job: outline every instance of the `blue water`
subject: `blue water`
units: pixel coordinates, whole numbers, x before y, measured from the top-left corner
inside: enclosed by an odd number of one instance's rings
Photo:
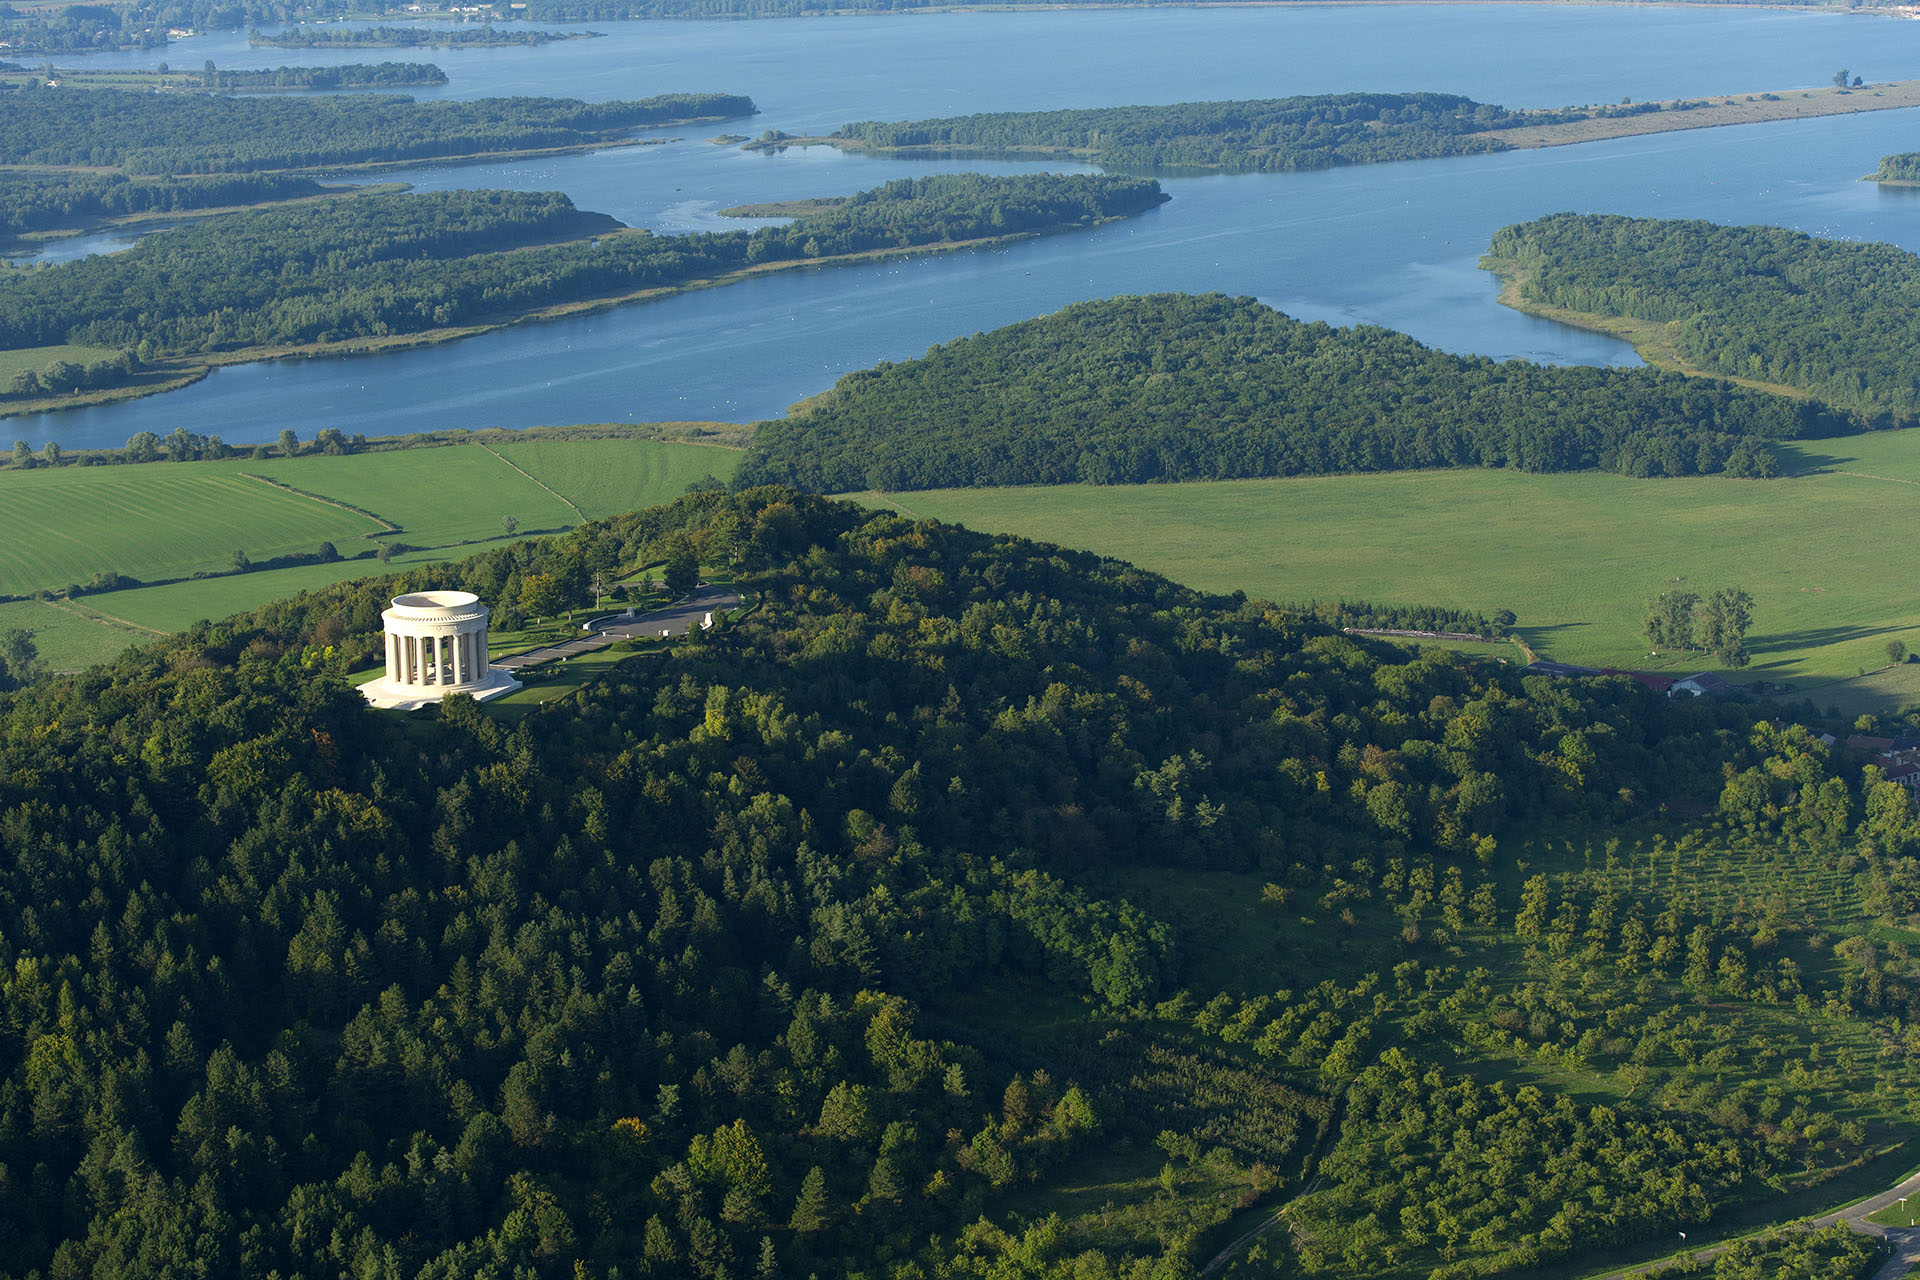
[[[990,250],[796,271],[558,322],[528,324],[448,345],[380,356],[268,362],[223,369],[191,388],[146,400],[12,421],[14,437],[75,447],[117,445],[137,431],[185,428],[246,444],[330,426],[371,435],[439,428],[773,416],[848,371],[1094,297],[1163,290],[1247,293],[1301,318],[1392,326],[1447,350],[1560,362],[1634,364],[1625,345],[1506,310],[1476,261],[1499,226],[1561,209],[1773,223],[1824,235],[1886,240],[1920,251],[1920,203],[1858,180],[1886,153],[1920,147],[1920,117],[1909,110],[1686,132],[1547,150],[1301,174],[1163,178],[1173,201],[1127,223]],[[1353,89],[1450,91],[1518,108],[1822,86],[1842,65],[1872,81],[1920,76],[1920,23],[1886,17],[1688,9],[1414,5],[927,15],[778,21],[590,24],[607,37],[532,49],[381,51],[444,66],[452,83],[419,97],[555,92],[596,99],[693,89],[748,93],[762,108],[752,120],[656,133],[663,144],[504,165],[431,166],[395,175],[422,188],[485,186],[565,190],[578,204],[666,234],[737,224],[714,213],[734,203],[850,192],[930,166],[806,148],[765,156],[705,143],[710,133],[822,132],[854,119],[901,119],[979,111],[1334,92]],[[365,60],[369,54],[247,49],[243,33],[220,33],[149,53],[102,55],[92,65],[215,64],[231,67]]]

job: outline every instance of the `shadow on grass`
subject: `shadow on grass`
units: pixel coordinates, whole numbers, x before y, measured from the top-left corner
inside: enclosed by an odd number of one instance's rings
[[[1857,458],[1840,455],[1815,452],[1803,446],[1777,450],[1775,455],[1780,465],[1780,477],[1792,479],[1830,473],[1836,469],[1857,463]]]
[[[1866,639],[1905,631],[1911,629],[1903,625],[1889,624],[1874,626],[1840,626],[1774,633],[1752,639],[1759,644],[1763,644],[1768,650],[1785,649],[1808,649]]]

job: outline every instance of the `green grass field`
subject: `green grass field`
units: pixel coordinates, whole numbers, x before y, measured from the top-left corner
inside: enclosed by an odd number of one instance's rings
[[[29,370],[40,372],[57,361],[65,360],[82,365],[117,355],[117,350],[83,346],[56,345],[44,347],[24,348],[0,351],[0,385],[8,384],[16,374]]]
[[[572,507],[482,446],[464,445],[336,456],[304,456],[226,464],[312,494],[370,512],[401,529],[393,540],[416,546],[443,546],[501,538],[503,516],[514,516],[522,534],[567,528],[579,521]],[[652,442],[625,442],[640,448]]]
[[[1722,479],[1636,480],[1603,474],[1543,475],[1475,470],[1148,486],[950,490],[858,497],[915,514],[1082,547],[1125,559],[1199,588],[1292,600],[1343,598],[1515,610],[1522,637],[1543,655],[1564,661],[1672,672],[1701,668],[1700,655],[1650,655],[1640,626],[1647,600],[1672,585],[1705,592],[1723,585],[1742,585],[1756,600],[1748,677],[1790,681],[1824,705],[1832,699],[1812,687],[1845,680],[1831,691],[1874,706],[1920,698],[1920,674],[1894,669],[1876,683],[1853,678],[1886,666],[1886,641],[1920,645],[1920,607],[1900,567],[1905,520],[1920,504],[1920,431],[1810,442],[1781,450],[1792,475],[1772,482]]]
[[[167,632],[181,630],[201,620],[215,620],[259,606],[265,602],[350,579],[375,576],[449,558],[443,551],[429,549],[395,555],[388,568],[371,559],[310,565],[84,596],[74,604],[78,610],[153,631]]]
[[[314,548],[330,539],[345,548],[380,526],[363,515],[294,495],[241,475],[235,463],[41,469],[0,472],[0,503],[8,535],[0,541],[0,593],[18,595],[84,581],[105,570],[149,581],[229,568],[234,549],[243,548],[255,561]]]
[[[647,506],[684,492],[689,484],[708,475],[724,480],[732,476],[743,454],[735,449],[642,440],[588,440],[584,441],[537,441],[496,446],[497,453],[573,502],[589,518],[603,518]]]
[[[129,629],[102,625],[57,604],[31,600],[0,603],[0,633],[20,628],[32,634],[43,664],[57,670],[70,670],[109,660],[130,645],[148,637],[143,633]]]
[[[734,450],[645,440],[531,441],[488,447],[473,444],[360,454],[178,464],[0,470],[0,510],[7,512],[9,536],[0,540],[0,593],[20,595],[86,581],[106,570],[151,582],[227,569],[237,547],[257,562],[331,542],[348,558],[384,541],[412,548],[394,557],[392,568],[461,558],[505,536],[501,518],[513,516],[519,537],[570,528],[581,520],[670,501],[702,475],[729,476],[740,458]],[[82,597],[69,610],[32,602],[0,606],[0,630],[21,625],[32,632],[48,664],[66,670],[105,659],[142,638],[142,628],[166,632],[231,614],[298,591],[387,571],[371,559],[351,560],[168,583]]]

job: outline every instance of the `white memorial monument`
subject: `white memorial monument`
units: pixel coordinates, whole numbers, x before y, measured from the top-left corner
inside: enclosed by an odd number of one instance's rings
[[[382,615],[386,645],[386,672],[384,677],[361,686],[362,693],[374,707],[410,710],[428,705],[451,693],[467,694],[482,702],[522,686],[507,670],[488,665],[488,609],[475,594],[458,591],[427,591],[398,596]]]

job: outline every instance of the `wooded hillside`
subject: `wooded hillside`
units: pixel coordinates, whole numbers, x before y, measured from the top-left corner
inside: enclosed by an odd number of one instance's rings
[[[1131,483],[1462,466],[1505,466],[1534,471],[1605,469],[1632,475],[1771,474],[1773,463],[1762,441],[1849,431],[1849,421],[1820,405],[1648,370],[1539,365],[1450,355],[1389,330],[1298,322],[1247,297],[1154,295],[1077,304],[1055,314],[938,346],[923,358],[845,375],[827,394],[787,418],[762,424],[738,479],[744,484],[779,482],[823,492],[1083,482]]]
[[[1765,226],[1729,227],[1696,220],[1656,220],[1607,215],[1559,214],[1500,230],[1491,242],[1489,262],[1512,278],[1522,300],[1602,317],[1627,317],[1659,324],[1659,335],[1687,364],[1719,375],[1751,378],[1798,388],[1881,425],[1910,425],[1920,417],[1920,379],[1911,356],[1920,341],[1920,257],[1890,244],[1837,241]]]

